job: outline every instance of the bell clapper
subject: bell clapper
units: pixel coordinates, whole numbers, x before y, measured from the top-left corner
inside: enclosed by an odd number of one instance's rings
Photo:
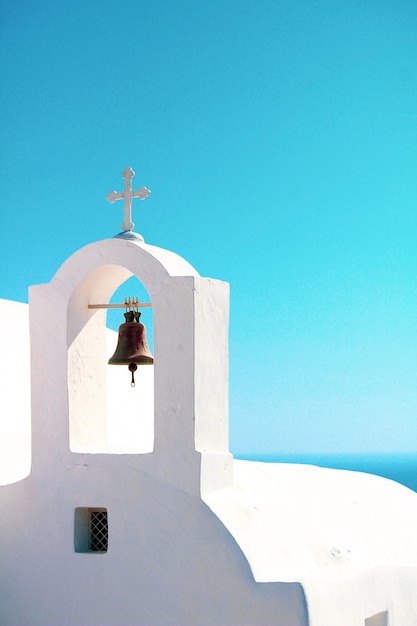
[[[137,365],[134,363],[130,363],[128,367],[128,368],[132,375],[131,383],[131,387],[135,387],[134,373],[137,369]]]

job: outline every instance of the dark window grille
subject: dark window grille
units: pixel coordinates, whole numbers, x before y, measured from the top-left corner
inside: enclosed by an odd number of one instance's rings
[[[108,522],[107,511],[99,510],[90,510],[90,536],[89,549],[93,552],[107,552],[108,548]]]

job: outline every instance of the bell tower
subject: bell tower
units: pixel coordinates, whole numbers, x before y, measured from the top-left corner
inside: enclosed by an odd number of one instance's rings
[[[131,202],[134,197],[144,199],[151,193],[145,188],[132,192],[131,181],[135,173],[129,167],[123,172],[126,187],[123,193],[110,192],[109,201],[124,199],[124,230],[114,237],[90,244],[76,252],[61,266],[50,283],[30,287],[30,307],[33,437],[33,472],[57,461],[66,464],[110,465],[127,463],[187,492],[202,495],[214,489],[230,485],[232,478],[232,458],[228,448],[228,339],[229,285],[221,281],[201,277],[189,263],[175,253],[144,243],[143,237],[132,231]],[[143,283],[151,298],[154,314],[154,448],[146,454],[107,454],[106,410],[107,364],[105,344],[105,310],[90,308],[93,303],[108,303],[114,291],[131,276],[135,276]],[[72,450],[69,444],[70,434],[81,442],[77,450]],[[119,393],[132,393],[128,371],[125,389]]]

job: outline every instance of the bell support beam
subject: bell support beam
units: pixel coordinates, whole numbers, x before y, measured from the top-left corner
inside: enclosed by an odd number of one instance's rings
[[[105,304],[89,304],[87,309],[106,309],[131,308],[149,308],[153,306],[152,303],[141,303],[137,301],[125,301],[125,303]]]

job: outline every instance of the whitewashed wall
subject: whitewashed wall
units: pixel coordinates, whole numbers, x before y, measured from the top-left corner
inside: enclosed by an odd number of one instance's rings
[[[227,401],[228,375],[227,343],[228,321],[228,285],[202,277],[177,254],[115,238],[87,246],[68,259],[49,284],[30,288],[33,447],[32,471],[26,479],[2,488],[1,562],[8,565],[2,587],[1,620],[3,624],[57,624],[114,626],[118,624],[276,624],[299,626],[306,624],[304,593],[299,584],[256,584],[247,562],[232,536],[200,498],[200,493],[232,485],[232,459],[228,449]],[[154,382],[154,450],[146,454],[104,454],[107,444],[106,369],[104,315],[87,309],[89,303],[107,302],[118,285],[134,273],[148,290],[154,306],[155,349]],[[109,549],[104,555],[74,552],[74,516],[76,507],[104,507],[109,513]]]
[[[49,284],[30,288],[30,377],[28,363],[27,306],[0,301],[5,349],[0,358],[3,376],[0,403],[3,450],[9,450],[0,461],[0,552],[0,623],[6,626],[38,625],[99,626],[135,625],[378,626],[414,626],[417,622],[417,495],[403,487],[377,477],[311,467],[233,461],[228,449],[228,284],[202,277],[185,261],[171,252],[119,238],[88,245],[67,260]],[[88,303],[107,302],[117,287],[134,274],[149,291],[154,307],[155,365],[138,373],[143,395],[132,395],[127,369],[125,388],[122,368],[107,366],[109,347],[116,335],[105,329],[105,313],[88,309]],[[107,508],[109,525],[108,552],[95,554],[75,552],[75,510],[80,507]],[[29,427],[29,377],[32,384],[32,436]],[[117,428],[118,411],[122,414],[122,428]]]

